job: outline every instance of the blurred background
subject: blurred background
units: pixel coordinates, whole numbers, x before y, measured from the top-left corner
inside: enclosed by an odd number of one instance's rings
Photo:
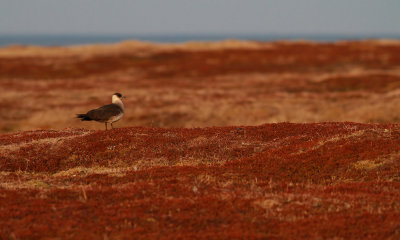
[[[197,1],[173,0],[167,1],[146,0],[133,1],[79,0],[64,1],[38,0],[0,1],[0,132],[40,129],[60,129],[72,127],[103,129],[103,124],[82,122],[74,118],[76,114],[110,103],[113,92],[120,92],[129,97],[125,100],[126,114],[115,126],[194,127],[236,125],[256,125],[266,123],[287,121],[294,122],[346,121],[367,122],[398,122],[400,102],[400,24],[400,2],[396,0],[377,1],[371,0],[340,0],[331,2],[315,0],[252,0],[248,1],[230,0],[211,0]]]
[[[252,40],[306,39],[320,41],[332,41],[348,39],[383,38],[396,38],[400,36],[399,17],[400,2],[396,0],[375,1],[371,0],[340,0],[334,1],[304,0],[250,0],[245,2],[238,0],[205,0],[197,2],[182,0],[171,0],[167,1],[153,0],[118,0],[114,1],[100,0],[78,0],[62,1],[40,0],[34,1],[24,0],[14,1],[0,0],[0,45],[15,44],[62,45],[97,43],[101,42],[106,43],[132,39],[161,42],[176,42],[206,40],[210,41],[221,40],[228,38]]]

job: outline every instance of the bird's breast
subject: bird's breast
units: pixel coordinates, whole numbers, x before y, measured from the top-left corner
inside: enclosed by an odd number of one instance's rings
[[[110,122],[114,122],[118,121],[123,117],[124,113],[122,111],[121,113],[115,116],[113,116],[107,121]]]

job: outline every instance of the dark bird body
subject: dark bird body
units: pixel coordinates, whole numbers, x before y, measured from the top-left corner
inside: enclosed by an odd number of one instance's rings
[[[91,121],[104,122],[107,130],[107,123],[111,123],[110,124],[113,129],[113,123],[119,120],[123,117],[124,113],[124,106],[121,100],[121,98],[126,98],[119,93],[115,93],[112,97],[112,104],[105,105],[96,109],[91,110],[89,111],[85,114],[77,114],[77,118],[80,118],[82,122],[83,121]]]

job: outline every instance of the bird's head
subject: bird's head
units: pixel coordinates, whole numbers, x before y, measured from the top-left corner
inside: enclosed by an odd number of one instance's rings
[[[120,98],[118,99],[127,98],[124,96],[120,93],[114,93],[113,96],[114,99],[114,96]]]
[[[112,103],[116,103],[114,104],[118,103],[122,104],[122,98],[127,98],[120,93],[114,93],[112,96]]]

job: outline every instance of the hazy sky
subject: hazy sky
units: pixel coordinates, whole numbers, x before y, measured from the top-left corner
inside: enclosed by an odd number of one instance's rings
[[[400,34],[400,0],[0,0],[0,34],[9,33],[56,33],[137,34],[172,34],[176,33],[221,34],[233,33],[237,34],[308,33],[372,34],[370,33]]]

